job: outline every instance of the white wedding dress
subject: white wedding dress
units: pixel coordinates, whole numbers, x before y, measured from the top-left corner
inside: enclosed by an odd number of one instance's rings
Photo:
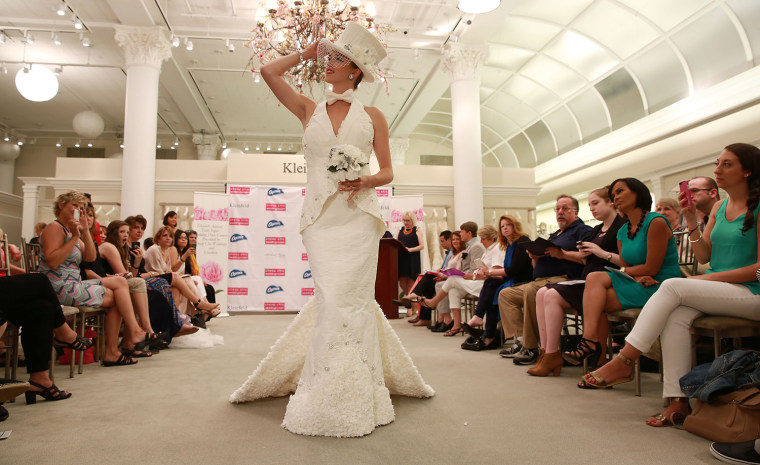
[[[323,102],[318,105],[305,130],[303,141],[308,177],[301,223],[301,230],[315,285],[315,295],[305,305],[246,382],[231,395],[230,402],[237,403],[293,393],[288,404],[282,426],[293,433],[318,436],[355,437],[367,435],[377,426],[388,424],[395,419],[390,394],[422,398],[433,396],[435,392],[424,381],[374,299],[374,293],[379,240],[385,230],[374,189],[363,189],[348,203],[348,193],[337,191],[337,183],[327,175],[329,149],[340,144],[354,145],[367,154],[371,153],[374,134],[371,120],[361,103],[354,101],[336,136]],[[370,174],[366,165],[361,175]]]

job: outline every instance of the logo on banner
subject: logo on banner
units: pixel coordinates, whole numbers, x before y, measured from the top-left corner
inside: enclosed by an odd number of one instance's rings
[[[283,173],[307,173],[307,168],[306,164],[298,164],[291,162],[283,162]]]
[[[267,268],[264,270],[265,272],[264,276],[269,277],[271,276],[276,277],[282,277],[286,276],[286,269],[282,268]]]
[[[268,203],[264,206],[266,211],[270,211],[285,212],[286,210],[286,204],[282,203]]]
[[[239,288],[235,288],[231,287],[227,290],[228,295],[243,296],[247,296],[248,294],[248,288],[243,287]]]
[[[264,310],[271,310],[275,311],[280,310],[285,310],[285,303],[283,302],[279,302],[277,303],[264,303]]]
[[[237,234],[237,233],[230,236],[230,242],[232,243],[242,241],[246,241],[249,239],[243,234]]]
[[[233,208],[248,208],[250,207],[250,203],[246,202],[241,202],[243,203],[234,203],[230,204],[230,207]]]
[[[284,226],[284,223],[282,221],[278,220],[270,220],[267,224],[267,228],[269,229],[278,227],[283,226]]]
[[[307,253],[302,253],[301,260],[304,261],[308,261],[308,257]]]
[[[232,270],[231,270],[229,274],[229,278],[235,278],[243,276],[247,276],[247,274],[244,270],[234,269]]]
[[[304,296],[313,296],[314,294],[314,288],[301,288],[301,295]]]
[[[266,288],[266,294],[272,294],[278,292],[283,292],[284,290],[281,286],[275,285],[271,285]]]
[[[270,245],[285,245],[286,243],[286,238],[284,237],[265,237],[265,244]]]
[[[377,189],[376,192],[378,197],[388,197],[389,195],[389,189]]]
[[[303,274],[303,279],[310,279],[312,278],[312,274],[310,270],[306,270]]]
[[[230,186],[230,194],[240,194],[249,195],[250,193],[250,187],[248,187]]]
[[[229,218],[229,225],[248,226],[249,224],[249,218]]]
[[[246,252],[229,252],[228,255],[228,259],[231,260],[248,260],[248,253]]]
[[[284,194],[284,191],[280,188],[269,188],[267,192],[268,197],[269,196],[273,196],[277,195]]]
[[[302,193],[301,191],[302,196],[305,196],[306,190],[305,188],[302,188]]]

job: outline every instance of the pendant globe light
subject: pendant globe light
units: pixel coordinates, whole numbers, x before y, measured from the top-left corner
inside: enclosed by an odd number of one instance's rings
[[[57,95],[59,88],[59,83],[54,73],[46,67],[38,65],[34,66],[24,67],[16,74],[15,83],[18,90],[21,95],[28,100],[36,102],[43,102],[48,101]]]
[[[458,9],[465,13],[474,14],[478,14],[487,13],[496,9],[500,4],[500,0],[459,0]]]

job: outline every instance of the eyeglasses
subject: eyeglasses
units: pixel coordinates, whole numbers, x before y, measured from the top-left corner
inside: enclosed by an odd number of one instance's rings
[[[701,191],[709,191],[713,189],[708,188],[692,188],[688,190],[692,193],[692,194]]]
[[[564,206],[560,207],[555,207],[554,209],[555,213],[562,212],[567,212],[575,210],[575,208],[567,207],[568,206]]]

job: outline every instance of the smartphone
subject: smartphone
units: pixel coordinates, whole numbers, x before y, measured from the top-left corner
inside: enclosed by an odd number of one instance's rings
[[[583,243],[583,241],[577,241],[576,244],[577,249],[581,250],[586,248],[582,245]]]
[[[689,182],[688,180],[684,180],[679,183],[680,192],[684,194],[686,202],[687,202],[687,206],[693,206],[693,199],[691,191],[689,189]]]
[[[79,209],[76,209],[73,214],[73,217],[75,221],[79,221],[81,213]]]
[[[133,250],[140,249],[140,242],[132,242],[130,247],[132,251]]]

